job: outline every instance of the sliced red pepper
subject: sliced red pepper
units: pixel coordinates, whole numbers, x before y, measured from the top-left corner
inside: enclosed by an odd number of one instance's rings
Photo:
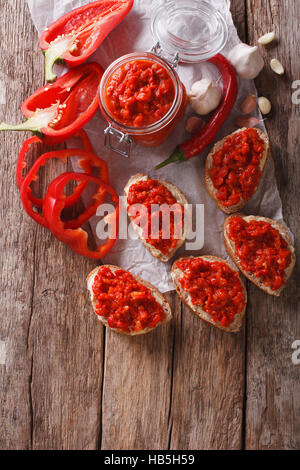
[[[48,159],[58,158],[64,161],[68,158],[75,157],[80,157],[79,166],[87,173],[91,173],[93,165],[100,169],[100,175],[101,179],[105,184],[109,184],[108,168],[106,162],[93,153],[78,149],[65,149],[46,153],[37,159],[25,177],[21,187],[21,198],[23,206],[27,213],[34,220],[44,227],[49,229],[49,225],[43,213],[40,213],[34,210],[34,206],[43,207],[43,199],[37,198],[32,195],[32,190],[30,186],[31,182],[36,180],[39,169],[44,166]],[[81,226],[95,214],[99,205],[103,203],[107,193],[104,191],[100,195],[100,189],[94,197],[95,202],[91,203],[77,218],[64,222],[65,227],[70,228],[76,228]],[[78,185],[71,196],[65,196],[65,207],[72,205],[77,202],[88,180],[83,180],[84,187]]]
[[[81,128],[75,136],[80,138],[82,142],[84,150],[89,151],[87,152],[95,153],[92,145],[90,141],[86,132],[82,129]]]
[[[22,183],[23,185],[24,178],[22,174],[23,171],[26,167],[26,156],[32,144],[43,144],[43,141],[38,136],[34,136],[24,141],[24,142],[18,157],[16,171],[16,178],[17,188],[20,190]],[[77,132],[75,137],[79,137],[82,141],[83,147],[87,152],[94,153],[93,148],[87,135],[83,129]],[[66,201],[66,207],[75,203],[69,203],[69,196]],[[87,184],[81,183],[76,189],[80,187],[84,188]],[[79,200],[80,194],[78,198]]]
[[[75,252],[81,255],[94,259],[99,259],[105,256],[111,250],[117,238],[119,211],[119,198],[114,189],[104,183],[98,178],[89,175],[69,172],[61,175],[54,180],[50,184],[44,199],[43,207],[43,211],[48,222],[50,229],[57,239],[65,243]],[[73,180],[93,182],[99,185],[99,193],[100,199],[103,192],[104,191],[111,195],[112,200],[116,205],[114,213],[109,216],[108,224],[112,227],[115,227],[115,231],[111,230],[106,242],[102,245],[98,246],[96,250],[92,251],[88,249],[87,244],[88,234],[80,228],[74,229],[67,229],[64,223],[61,219],[61,213],[65,206],[65,201],[66,197],[63,191],[68,183]]]
[[[22,103],[21,108],[23,113],[28,120],[19,125],[9,125],[3,122],[0,126],[0,130],[31,131],[38,134],[42,138],[44,143],[53,144],[59,144],[75,134],[91,120],[98,108],[98,101],[97,94],[98,88],[103,72],[102,67],[95,63],[89,63],[72,70],[61,77],[52,85],[47,85],[39,89]]]
[[[155,167],[155,169],[159,169],[173,162],[183,162],[201,153],[207,146],[213,142],[219,129],[222,126],[229,115],[236,101],[238,93],[238,85],[234,69],[230,62],[221,54],[218,54],[209,60],[209,61],[218,67],[222,75],[224,94],[223,100],[206,125],[192,137],[187,141],[177,146],[169,158]]]
[[[52,82],[56,80],[56,76],[53,72],[53,66],[56,61],[63,61],[70,67],[74,67],[83,63],[86,59],[92,55],[112,29],[119,24],[132,8],[133,4],[133,0],[100,0],[88,4],[73,10],[60,18],[46,29],[40,39],[40,46],[45,56],[45,77],[47,82]]]
[[[41,144],[43,143],[42,139],[36,136],[34,136],[30,138],[26,140],[25,140],[19,154],[17,162],[16,171],[16,180],[17,188],[20,190],[22,184],[24,180],[22,173],[23,171],[26,167],[26,156],[32,144],[37,144],[35,143]]]

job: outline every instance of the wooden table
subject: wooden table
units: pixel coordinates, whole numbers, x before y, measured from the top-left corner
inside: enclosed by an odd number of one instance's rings
[[[294,365],[291,360],[293,340],[300,339],[300,326],[298,268],[279,299],[270,297],[249,283],[248,288],[249,301],[245,325],[240,335],[228,335],[207,325],[182,306],[174,294],[169,295],[175,317],[171,323],[144,337],[128,338],[104,330],[92,313],[85,286],[86,275],[97,263],[75,255],[46,231],[31,221],[23,211],[15,185],[16,158],[25,135],[10,134],[0,135],[1,153],[0,167],[1,189],[1,279],[0,362],[0,449],[300,449],[300,365]],[[231,9],[241,38],[252,44],[261,34],[274,29],[279,39],[278,47],[264,52],[267,58],[278,56],[285,66],[287,72],[284,78],[276,77],[267,66],[257,81],[258,91],[272,100],[274,111],[266,123],[270,137],[285,219],[295,234],[300,225],[299,185],[300,123],[298,106],[291,104],[292,82],[300,78],[299,44],[297,40],[300,16],[300,2],[296,0],[277,1],[273,0],[233,0]],[[38,37],[31,20],[25,0],[2,0],[0,6],[0,117],[12,122],[22,118],[18,105],[42,83],[43,59],[38,46]],[[46,183],[43,174],[38,185],[42,190]],[[296,237],[296,246],[299,250],[300,237]]]

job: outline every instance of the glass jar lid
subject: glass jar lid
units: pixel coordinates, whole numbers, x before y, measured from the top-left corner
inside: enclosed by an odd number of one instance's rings
[[[189,63],[194,63],[209,59],[221,51],[227,42],[228,34],[228,29],[224,18],[221,13],[206,0],[165,0],[155,10],[153,15],[151,28],[153,37],[159,44],[162,50],[166,53],[173,55],[179,54],[179,61]]]

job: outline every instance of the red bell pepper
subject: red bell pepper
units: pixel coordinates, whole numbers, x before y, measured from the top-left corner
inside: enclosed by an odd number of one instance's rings
[[[230,62],[221,54],[218,54],[209,60],[209,61],[218,67],[222,75],[224,94],[223,100],[220,105],[214,113],[208,123],[190,139],[176,147],[174,151],[170,157],[155,167],[156,170],[174,162],[183,162],[201,153],[207,146],[213,142],[219,129],[222,126],[229,115],[236,101],[238,93],[238,85],[234,69]]]
[[[16,171],[16,180],[17,188],[20,190],[24,180],[22,173],[26,166],[26,156],[32,144],[43,144],[43,141],[38,136],[34,136],[26,140],[25,140],[19,154],[17,162]],[[93,148],[87,135],[84,130],[80,130],[75,136],[80,138],[82,142],[84,150],[91,153],[94,153]],[[66,203],[66,207],[73,204],[78,201],[68,203],[70,197],[68,197]],[[87,187],[83,182],[81,187]],[[78,198],[79,201],[80,194]]]
[[[111,249],[116,241],[118,229],[119,207],[119,199],[117,193],[110,187],[97,178],[89,175],[76,173],[64,173],[58,177],[50,184],[44,199],[43,206],[43,212],[48,222],[50,229],[55,236],[59,240],[65,243],[75,252],[81,255],[94,259],[99,259],[105,256]],[[109,217],[108,223],[111,228],[110,232],[106,241],[103,245],[98,246],[94,252],[88,249],[87,242],[88,236],[86,232],[80,228],[75,229],[67,229],[64,223],[61,219],[61,213],[65,206],[65,197],[64,190],[67,184],[72,180],[79,181],[87,181],[99,184],[100,198],[104,189],[111,196],[112,200],[116,205],[115,210]]]
[[[75,134],[91,120],[98,108],[98,102],[97,93],[99,84],[104,70],[96,63],[88,63],[70,71],[61,77],[53,84],[45,86],[39,89],[22,103],[21,109],[27,120],[23,123],[19,125],[9,125],[5,123],[0,124],[0,130],[32,131],[43,138],[44,143],[57,144],[62,142]]]
[[[34,210],[34,206],[42,208],[43,204],[43,199],[37,198],[32,195],[32,191],[30,184],[38,178],[38,171],[49,159],[58,158],[64,161],[68,158],[73,157],[81,157],[79,164],[82,169],[87,173],[91,174],[93,166],[100,169],[100,178],[105,184],[109,184],[108,168],[106,162],[93,153],[78,149],[63,149],[46,153],[39,157],[28,172],[21,185],[21,198],[23,206],[30,217],[44,227],[49,228],[48,222],[43,213],[38,212]],[[96,213],[98,206],[104,202],[106,195],[105,189],[101,191],[100,190],[92,197],[96,200],[88,206],[77,218],[64,222],[65,227],[70,228],[76,228],[81,226],[87,221]],[[88,180],[83,180],[81,184],[77,186],[73,194],[65,198],[64,207],[70,206],[78,201],[85,187],[88,183]]]
[[[133,0],[100,0],[88,4],[73,10],[65,15],[49,26],[40,39],[40,46],[45,56],[45,77],[47,82],[52,82],[56,80],[56,76],[53,72],[53,66],[56,61],[63,61],[70,67],[78,66],[84,62],[99,46],[112,29],[119,24],[132,8],[133,4]]]

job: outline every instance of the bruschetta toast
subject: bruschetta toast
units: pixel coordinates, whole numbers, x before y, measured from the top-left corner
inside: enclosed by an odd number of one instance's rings
[[[198,257],[182,257],[176,260],[173,264],[171,272],[172,277],[177,293],[183,302],[199,317],[214,326],[228,332],[237,332],[240,330],[245,313],[247,300],[247,293],[244,284],[239,275],[238,271],[227,260],[213,256],[200,256]]]
[[[89,291],[94,312],[99,320],[107,327],[116,332],[134,336],[148,333],[157,327],[169,321],[172,317],[171,309],[169,304],[161,293],[153,285],[137,276],[117,266],[109,265],[105,265],[95,268],[87,277],[87,287]]]
[[[146,175],[141,173],[132,176],[126,185],[124,191],[126,206],[129,218],[135,231],[146,248],[148,249],[152,256],[163,262],[167,262],[183,244],[190,230],[190,214],[188,208],[188,202],[185,196],[178,187],[169,182],[150,178]],[[135,219],[130,213],[130,200],[132,188],[139,190],[139,186],[143,189],[141,185],[144,183],[149,184],[156,183],[158,190],[161,186],[165,191],[161,198],[156,196],[152,199],[154,202],[161,199],[163,202],[171,197],[173,204],[183,208],[186,208],[184,216],[184,223],[180,231],[180,236],[176,239],[172,239],[172,232],[170,240],[164,240],[160,238],[153,240],[149,235],[149,238],[145,239],[142,227],[135,223]],[[151,193],[147,186],[145,197],[144,199],[137,199],[143,204],[148,204],[148,195]]]
[[[296,258],[294,248],[291,243],[290,237],[285,227],[276,221],[265,217],[249,215],[249,216],[239,213],[230,216],[226,218],[223,228],[224,242],[227,251],[236,265],[244,275],[248,279],[270,295],[279,296],[291,274],[295,265]]]
[[[256,128],[242,128],[224,138],[215,144],[213,148],[207,157],[205,165],[205,185],[209,195],[223,212],[230,214],[241,210],[255,193],[258,187],[270,154],[270,148],[268,136],[262,131]]]

